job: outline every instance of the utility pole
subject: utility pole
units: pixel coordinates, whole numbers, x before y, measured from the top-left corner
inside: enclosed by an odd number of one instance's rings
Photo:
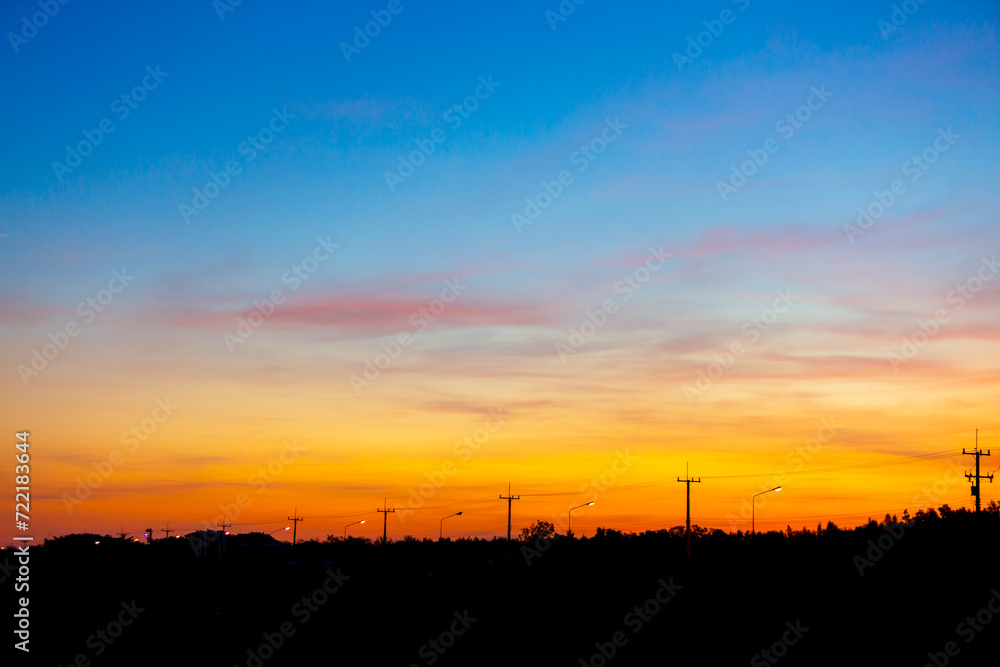
[[[124,541],[129,535],[129,534],[125,532],[123,526],[121,532],[117,533],[118,536]]]
[[[510,491],[510,482],[508,488],[508,496],[506,497],[500,495],[499,498],[508,500],[508,514],[507,537],[507,544],[508,566],[510,568],[511,560],[511,525],[512,503],[513,500],[519,500],[520,496],[514,497]]]
[[[225,540],[226,528],[232,526],[232,524],[226,524],[225,518],[223,518],[223,522],[221,524],[217,524],[221,529],[219,537],[219,555],[221,556],[224,551]]]
[[[297,523],[304,520],[304,519],[297,516],[297,509],[296,507],[293,513],[293,517],[289,517],[286,519],[293,522],[293,547],[296,543],[297,533]]]
[[[983,475],[980,474],[980,457],[985,456],[990,457],[990,451],[983,453],[978,447],[978,428],[976,431],[976,446],[973,452],[967,452],[963,447],[963,455],[970,455],[975,457],[975,476],[970,473],[966,473],[966,478],[970,480],[976,480],[971,489],[972,493],[975,497],[975,510],[978,515],[981,509],[981,479],[988,479],[992,484],[993,478],[993,474]]]
[[[499,498],[503,500],[503,499],[508,500],[508,516],[507,537],[508,543],[511,538],[511,522],[512,500],[520,500],[519,496],[515,497],[511,495],[510,490],[510,484],[509,482],[508,493],[507,497],[500,495]]]
[[[175,532],[175,529],[170,529],[169,526],[169,521],[167,524],[168,527],[164,529],[160,529],[165,533],[165,539],[169,537],[170,532]]]
[[[389,510],[387,507],[387,499],[384,499],[384,509],[377,509],[376,511],[384,514],[383,541],[384,546],[387,542],[387,517],[388,513],[394,513],[396,509]]]
[[[685,533],[686,537],[686,548],[687,556],[691,556],[691,521],[690,502],[691,496],[690,483],[699,483],[701,482],[700,478],[696,479],[690,478],[689,471],[689,463],[687,467],[686,479],[677,478],[677,482],[682,482],[686,484],[687,494],[686,517],[686,529]]]

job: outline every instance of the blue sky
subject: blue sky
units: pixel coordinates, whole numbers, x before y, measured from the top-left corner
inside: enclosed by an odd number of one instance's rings
[[[642,235],[662,226],[656,210],[668,209],[674,234],[733,219],[733,208],[670,194],[709,189],[742,154],[771,135],[774,121],[803,102],[810,85],[829,83],[834,99],[755,181],[759,192],[741,192],[740,222],[757,226],[802,216],[802,199],[768,196],[788,178],[799,178],[799,190],[813,190],[834,217],[848,210],[879,169],[888,179],[901,156],[922,148],[937,126],[954,125],[979,133],[964,162],[978,173],[989,152],[980,140],[995,141],[993,92],[981,88],[995,72],[987,62],[995,50],[996,5],[928,3],[892,36],[883,39],[876,22],[891,17],[892,5],[768,7],[730,3],[688,8],[587,2],[552,31],[541,3],[512,3],[494,7],[402,2],[403,11],[348,65],[337,46],[382,5],[291,6],[278,10],[245,2],[220,20],[210,2],[196,2],[151,9],[122,4],[97,11],[70,2],[16,54],[5,51],[4,76],[20,103],[5,110],[11,146],[1,164],[11,226],[27,223],[18,213],[56,214],[52,227],[74,247],[91,245],[81,235],[104,229],[115,236],[111,247],[141,256],[149,240],[198,259],[198,248],[231,243],[237,253],[297,240],[283,230],[300,227],[305,239],[322,230],[355,235],[354,243],[378,243],[394,237],[428,253],[444,244],[483,256],[482,242],[512,244],[497,209],[514,207],[543,178],[549,178],[604,116],[621,116],[632,124],[628,136],[597,166],[608,189],[629,182],[642,193],[619,210]],[[214,168],[235,157],[241,139],[265,125],[273,107],[297,109],[299,118],[191,229],[176,228],[169,211]],[[471,93],[478,77],[491,74],[503,85],[397,193],[385,192],[383,172],[441,121],[442,112]],[[117,130],[62,184],[50,165],[105,116],[113,118]],[[129,117],[119,122],[109,110],[110,102],[140,81],[148,64],[170,74]],[[685,71],[677,71],[671,56],[727,8],[736,18]],[[607,248],[609,226],[583,219],[593,249]],[[4,24],[15,26],[33,5],[15,2],[5,8]],[[578,196],[547,217],[555,228],[586,197]],[[397,224],[401,209],[422,219],[414,225]],[[547,253],[560,252],[536,228]],[[108,198],[111,182],[127,188]],[[392,261],[409,261],[384,247]]]

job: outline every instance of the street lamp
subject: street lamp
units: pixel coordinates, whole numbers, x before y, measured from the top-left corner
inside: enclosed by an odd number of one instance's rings
[[[443,537],[443,522],[444,520],[453,516],[459,516],[464,515],[462,511],[453,514],[445,517],[440,520],[439,542]]]
[[[781,485],[770,489],[766,490],[754,495],[752,499],[752,534],[756,535],[755,534],[755,498],[760,495],[768,493],[772,491],[780,492],[782,489]]]
[[[588,506],[594,505],[594,501],[590,501],[592,502],[587,503],[574,507],[570,508],[568,515],[568,526],[567,535],[571,534],[571,514],[573,510]]]
[[[277,532],[290,530],[292,528],[290,527],[283,527],[285,528],[280,528],[275,530],[268,533],[270,535],[272,535]]]
[[[365,523],[367,521],[365,520],[359,520],[361,521],[356,521],[345,525],[344,532],[344,537],[346,540],[347,536],[347,528],[352,525],[361,524]]]

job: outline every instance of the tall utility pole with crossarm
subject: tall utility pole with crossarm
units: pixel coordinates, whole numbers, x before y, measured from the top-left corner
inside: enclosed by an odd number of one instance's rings
[[[691,496],[690,483],[699,483],[701,482],[700,478],[696,479],[689,478],[689,464],[687,468],[688,472],[685,479],[677,478],[677,482],[682,482],[686,484],[687,493],[686,516],[686,529],[685,533],[686,537],[686,550],[687,556],[691,556],[691,506],[690,502]]]
[[[510,542],[511,536],[511,523],[512,501],[515,500],[520,500],[519,496],[515,497],[511,495],[510,490],[510,484],[509,482],[508,494],[507,498],[501,495],[498,497],[503,500],[508,500],[508,515],[507,538],[508,542]]]
[[[216,525],[222,529],[219,532],[219,553],[220,557],[224,552],[225,542],[225,537],[227,533],[227,528],[232,526],[232,524],[227,524],[224,516],[221,524]],[[203,544],[205,539],[202,539]]]
[[[293,547],[296,543],[297,533],[297,523],[304,520],[303,518],[297,516],[297,509],[296,507],[293,513],[293,517],[289,517],[286,519],[293,522]]]
[[[976,446],[973,452],[967,452],[963,447],[963,455],[970,455],[975,457],[975,474],[965,473],[968,480],[976,480],[971,489],[971,494],[975,496],[975,510],[978,515],[981,509],[981,479],[988,479],[992,484],[993,478],[993,474],[983,475],[980,474],[980,458],[984,456],[990,457],[990,451],[983,453],[978,447],[978,428],[976,431]]]
[[[389,510],[387,507],[387,499],[384,499],[384,509],[377,509],[376,511],[384,514],[383,541],[384,546],[387,542],[387,517],[388,513],[394,513],[396,509]]]
[[[508,496],[506,497],[500,495],[499,499],[508,501],[508,514],[507,537],[508,566],[510,566],[511,560],[511,525],[512,501],[521,499],[519,496],[513,497],[510,491],[510,482],[508,488]]]

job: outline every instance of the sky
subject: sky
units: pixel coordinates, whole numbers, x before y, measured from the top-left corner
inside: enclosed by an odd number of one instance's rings
[[[297,511],[299,539],[351,534],[380,537],[383,506],[388,536],[435,537],[441,530],[454,537],[505,534],[509,483],[515,532],[539,519],[563,525],[572,506],[574,531],[659,529],[684,524],[685,475],[692,475],[692,523],[747,531],[753,494],[783,486],[755,500],[757,529],[846,524],[929,506],[970,506],[967,447],[1000,448],[1000,285],[997,169],[1000,158],[999,6],[989,2],[760,3],[516,2],[213,3],[207,0],[157,4],[68,2],[44,14],[41,3],[19,0],[0,7],[0,67],[6,147],[0,154],[0,416],[8,442],[30,432],[31,527],[38,536],[236,524],[234,530],[281,530]],[[998,485],[985,484],[983,501],[997,498]],[[1000,467],[995,450],[983,472]]]

